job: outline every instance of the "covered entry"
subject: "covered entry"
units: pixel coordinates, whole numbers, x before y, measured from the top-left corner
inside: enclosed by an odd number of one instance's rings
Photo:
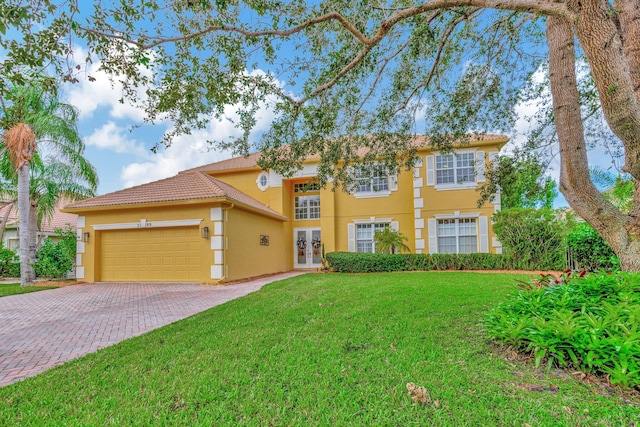
[[[100,281],[166,282],[196,282],[201,280],[201,268],[202,245],[198,226],[172,227],[112,230],[101,231],[100,248],[101,256]]]

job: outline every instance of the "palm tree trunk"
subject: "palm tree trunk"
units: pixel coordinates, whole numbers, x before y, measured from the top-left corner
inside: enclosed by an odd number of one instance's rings
[[[31,243],[29,225],[31,207],[29,187],[30,172],[29,163],[25,162],[18,170],[18,208],[20,219],[19,235],[20,247],[20,260],[21,286],[27,286],[32,284],[35,279],[35,272],[32,265],[34,261],[30,251]]]

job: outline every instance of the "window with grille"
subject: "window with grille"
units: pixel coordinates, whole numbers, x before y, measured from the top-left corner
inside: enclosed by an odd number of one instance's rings
[[[389,223],[373,223],[369,224],[356,224],[356,252],[368,252],[372,253],[375,252],[375,243],[373,238],[376,231],[380,231],[390,226]]]
[[[475,153],[460,153],[456,154],[436,155],[436,184],[452,184],[475,183],[476,179],[474,166],[475,164]]]
[[[320,219],[320,195],[311,195],[309,196],[298,196],[294,198],[294,215],[296,220],[316,219]]]
[[[389,174],[383,166],[374,166],[368,169],[366,168],[360,168],[356,170],[355,179],[355,193],[369,193],[374,192],[389,191]]]
[[[437,227],[438,253],[473,253],[478,252],[478,239],[477,222],[476,218],[463,218],[459,219],[444,219],[438,220]]]

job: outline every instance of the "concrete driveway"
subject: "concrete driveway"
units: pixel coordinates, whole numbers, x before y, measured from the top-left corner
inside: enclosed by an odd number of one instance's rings
[[[101,283],[70,286],[57,289],[0,298],[0,386],[7,385],[84,355],[182,319],[260,289],[265,284],[302,274],[298,272],[290,272],[229,286],[208,286],[182,283]]]

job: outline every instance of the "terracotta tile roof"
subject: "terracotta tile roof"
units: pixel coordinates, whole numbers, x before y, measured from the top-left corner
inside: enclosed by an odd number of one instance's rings
[[[200,172],[191,172],[189,173],[181,173],[172,177],[110,193],[67,205],[64,209],[76,209],[157,203],[217,198],[225,198],[285,219],[281,214],[229,185],[215,178]]]
[[[196,171],[203,172],[218,172],[242,169],[258,168],[257,162],[260,157],[261,152],[255,152],[246,157],[242,156],[229,159],[209,164],[186,170],[179,173],[187,173]],[[472,136],[471,142],[508,140],[507,135],[487,134],[477,135]],[[424,135],[418,135],[414,138],[413,145],[419,147],[428,147],[428,137]],[[367,153],[368,148],[364,147],[357,150],[357,154],[362,156]],[[317,154],[307,157],[307,159],[316,159],[320,157]]]
[[[65,228],[67,224],[70,225],[72,230],[76,231],[76,224],[78,215],[69,213],[61,212],[57,209],[50,221],[44,220],[42,226],[42,232],[49,232],[53,233],[56,228]]]
[[[247,157],[241,156],[217,162],[182,171],[180,174],[195,172],[206,172],[221,171],[253,168],[257,167],[257,161],[260,156],[260,152],[256,152],[248,155]]]
[[[65,202],[61,202],[54,212],[52,217],[43,221],[40,232],[53,233],[56,228],[64,228],[68,223],[74,231],[76,229],[77,215],[75,214],[60,212],[60,210]],[[18,222],[19,218],[16,204],[12,202],[0,207],[0,222],[4,219],[8,208],[10,211],[7,222],[8,227],[16,226]]]

